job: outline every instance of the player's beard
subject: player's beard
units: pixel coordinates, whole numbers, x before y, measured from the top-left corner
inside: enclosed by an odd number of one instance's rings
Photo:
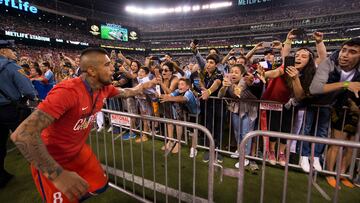
[[[105,86],[112,84],[112,78],[111,77],[107,78],[100,77],[99,80],[101,83],[102,84]]]

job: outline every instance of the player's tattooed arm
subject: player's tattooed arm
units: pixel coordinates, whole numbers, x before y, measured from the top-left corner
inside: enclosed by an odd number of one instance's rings
[[[141,86],[137,86],[133,88],[119,88],[119,94],[115,97],[126,98],[131,97],[141,94],[142,90],[142,87]]]
[[[131,97],[138,95],[140,95],[146,89],[148,89],[156,85],[157,84],[153,82],[155,81],[149,81],[142,84],[137,85],[136,87],[130,88],[119,88],[119,93],[116,97],[124,98]]]
[[[24,121],[18,127],[11,136],[12,141],[14,142],[17,147],[27,160],[31,163],[47,177],[51,180],[53,180],[61,174],[63,170],[61,166],[54,160],[48,152],[45,146],[40,137],[42,130],[49,126],[55,119],[48,114],[40,110],[36,110]]]

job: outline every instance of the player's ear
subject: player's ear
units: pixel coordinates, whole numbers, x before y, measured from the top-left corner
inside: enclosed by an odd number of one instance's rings
[[[97,72],[96,73],[96,68],[93,66],[89,66],[86,71],[89,76],[95,77]]]

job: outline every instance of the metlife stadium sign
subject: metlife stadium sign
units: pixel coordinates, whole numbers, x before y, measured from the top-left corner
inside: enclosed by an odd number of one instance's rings
[[[259,4],[269,2],[272,0],[239,0],[238,3],[239,6],[243,6],[250,5]]]
[[[34,14],[38,13],[38,11],[37,7],[33,6],[30,5],[29,2],[23,2],[20,0],[0,0],[0,5],[4,5],[11,8],[16,9],[21,11],[30,12]]]
[[[74,45],[89,46],[89,43],[85,42],[76,41],[72,40],[68,40],[51,38],[43,36],[29,34],[27,33],[23,33],[11,31],[7,31],[5,30],[3,34],[6,36],[23,39],[30,40],[34,40],[38,41],[49,42],[64,43]]]
[[[15,32],[11,31],[5,31],[5,35],[8,36],[20,38],[22,38],[34,40],[50,42],[50,38],[48,37],[46,37],[35,35],[24,33]]]

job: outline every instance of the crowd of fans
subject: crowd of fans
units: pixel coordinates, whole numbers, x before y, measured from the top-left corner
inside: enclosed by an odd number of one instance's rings
[[[326,138],[331,130],[333,138],[354,140],[358,118],[360,101],[357,94],[360,89],[358,75],[360,60],[360,43],[359,38],[352,39],[341,46],[340,50],[328,56],[321,32],[315,32],[312,37],[316,42],[316,54],[307,47],[302,47],[291,53],[292,41],[297,38],[298,29],[293,29],[288,34],[284,42],[275,41],[270,44],[265,42],[258,43],[254,48],[246,53],[241,49],[234,48],[223,58],[217,49],[210,49],[206,57],[202,56],[195,41],[190,44],[192,56],[175,58],[169,52],[162,57],[156,56],[125,55],[120,52],[111,51],[110,58],[115,70],[113,77],[113,85],[123,88],[127,88],[145,84],[151,85],[143,94],[123,101],[124,109],[131,113],[153,116],[162,116],[166,118],[181,120],[188,114],[197,115],[214,136],[216,147],[221,148],[221,135],[224,129],[221,123],[221,100],[213,98],[230,98],[227,107],[230,117],[232,135],[239,145],[245,134],[255,129],[257,121],[262,130],[267,130],[309,135]],[[79,52],[67,50],[19,46],[19,63],[24,69],[23,73],[38,84],[34,84],[41,99],[45,98],[52,86],[62,81],[79,76],[81,72],[79,65]],[[324,145],[317,144],[315,148],[314,161],[314,169],[320,171],[324,170],[321,163],[326,156],[326,170],[334,171],[338,148],[332,145],[324,155]],[[271,165],[285,165],[286,141],[281,139],[276,151],[276,139],[264,139],[263,143],[270,143],[264,155]],[[282,110],[269,112],[261,110],[259,114],[258,104],[245,101],[251,99],[272,101],[283,104]],[[300,165],[305,172],[309,172],[311,151],[309,143],[304,143],[301,148]],[[183,130],[180,126],[167,125],[167,136],[173,139],[175,133],[179,140],[183,134]],[[345,173],[348,169],[352,155],[352,150],[348,148],[344,154],[341,172]],[[181,146],[170,139],[162,148],[177,154]],[[255,140],[250,140],[246,147],[246,155],[253,156],[257,153]],[[197,137],[193,135],[190,157],[197,156]],[[256,162],[245,160],[245,164],[253,170],[258,170]],[[328,176],[326,181],[335,188],[336,181],[333,176]],[[143,131],[149,131],[152,127],[149,122],[143,122]],[[122,136],[124,140],[135,138],[137,134],[129,133]],[[342,179],[343,184],[350,187],[355,187],[348,179]],[[149,139],[144,133],[136,142],[144,142]],[[209,160],[209,156],[206,152],[203,158],[204,163]],[[256,53],[263,53],[263,58],[254,58]],[[240,150],[236,150],[231,156],[237,158]],[[222,163],[222,156],[218,153],[217,161]],[[311,105],[325,105],[329,106],[315,108]],[[132,120],[131,127],[136,129],[136,123]],[[350,109],[343,113],[343,105]],[[328,129],[330,121],[333,129]],[[337,84],[328,86],[327,82]],[[206,102],[212,98],[214,102]],[[104,127],[101,123],[99,130]]]
[[[67,11],[76,15],[87,17],[95,16],[107,19],[113,23],[137,28],[142,32],[153,32],[182,30],[205,28],[214,28],[239,25],[239,23],[244,24],[264,22],[285,19],[292,20],[300,18],[318,16],[344,12],[355,11],[360,7],[359,1],[353,0],[343,1],[329,0],[317,0],[313,1],[275,1],[265,7],[255,8],[256,7],[249,8],[249,7],[238,10],[226,10],[226,12],[214,14],[213,12],[206,15],[187,14],[186,16],[175,16],[162,19],[160,18],[137,17],[127,16],[121,13],[121,16],[109,15],[97,10],[91,10],[74,6],[70,6],[65,3],[48,1],[44,2],[36,2],[39,4],[57,10]]]
[[[135,88],[137,96],[96,100],[91,113],[91,117],[86,124],[86,128],[95,120],[94,108],[104,103],[104,108],[142,115],[140,119],[129,119],[130,130],[127,126],[112,125],[111,117],[101,111],[96,114],[96,124],[91,132],[111,132],[124,141],[133,139],[136,144],[147,142],[155,134],[166,137],[158,149],[168,154],[184,154],[192,159],[196,159],[199,150],[209,146],[209,141],[203,133],[173,124],[162,124],[145,120],[145,115],[195,123],[205,126],[213,137],[216,150],[215,162],[223,163],[223,155],[237,160],[233,168],[240,168],[239,158],[245,150],[244,166],[252,173],[257,174],[259,169],[257,160],[263,159],[267,164],[279,167],[297,166],[307,173],[314,170],[325,174],[326,180],[331,187],[340,189],[336,177],[329,172],[339,171],[351,177],[340,176],[341,185],[349,188],[360,187],[360,153],[355,154],[352,148],[269,137],[262,135],[242,143],[248,133],[256,130],[280,132],[289,134],[354,141],[359,141],[358,125],[360,114],[360,37],[358,28],[350,29],[360,18],[360,2],[356,0],[341,2],[333,0],[305,0],[280,4],[272,3],[270,8],[251,8],[238,12],[230,11],[214,15],[206,14],[149,19],[122,17],[106,18],[107,14],[92,10],[80,12],[78,7],[73,8],[57,1],[39,1],[40,5],[80,16],[87,15],[85,20],[78,20],[68,17],[45,12],[32,16],[25,13],[9,11],[9,15],[0,15],[0,31],[6,30],[55,38],[89,43],[89,47],[106,47],[111,64],[100,68],[114,68],[111,84],[117,88]],[[88,84],[84,78],[92,74],[84,65],[86,58],[75,44],[33,41],[17,38],[17,46],[1,48],[6,40],[0,40],[0,59],[14,64],[14,58],[21,69],[12,71],[30,84],[20,86],[33,87],[37,98],[27,98],[25,93],[20,96],[28,99],[27,114],[40,102],[46,103],[54,92],[68,82],[79,81],[80,76]],[[126,42],[104,40],[89,33],[89,23],[96,17],[114,23],[138,28],[145,35],[141,40]],[[190,137],[189,153],[179,153],[185,146],[180,142]],[[204,150],[202,161],[206,163],[210,160],[209,150]],[[89,89],[90,98],[98,89]],[[3,49],[11,50],[12,56],[6,55]],[[102,81],[102,74],[93,76]],[[347,22],[353,14],[355,20]],[[105,50],[97,48],[104,56]],[[241,148],[240,143],[245,144],[245,149]],[[336,38],[348,38],[329,41]]]
[[[208,28],[215,28],[231,26],[238,26],[240,21],[242,24],[246,24],[262,22],[261,23],[275,21],[281,19],[295,20],[305,16],[309,18],[326,14],[332,13],[347,12],[352,9],[357,10],[360,6],[359,1],[347,1],[345,2],[329,1],[319,2],[317,4],[311,4],[311,6],[294,4],[296,5],[291,5],[273,6],[269,8],[253,10],[249,9],[248,11],[244,10],[242,12],[230,13],[225,13],[219,16],[215,15],[203,16],[197,18],[193,16],[190,18],[185,17],[178,19],[167,19],[160,23],[158,22],[146,22],[141,29],[148,32],[171,31],[179,31],[191,29]],[[264,13],[271,13],[271,15],[264,15]]]

